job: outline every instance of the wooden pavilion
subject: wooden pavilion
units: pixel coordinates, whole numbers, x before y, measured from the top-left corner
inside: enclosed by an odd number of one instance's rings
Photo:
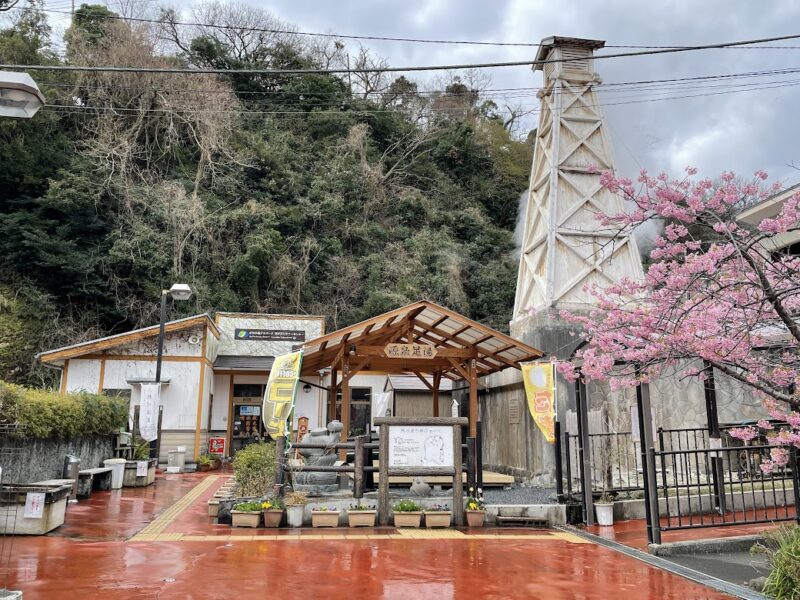
[[[342,403],[343,440],[347,437],[349,429],[350,399],[349,380],[360,371],[371,370],[394,374],[410,374],[418,376],[432,393],[433,415],[439,416],[439,383],[443,377],[467,382],[469,389],[469,436],[476,436],[478,412],[478,378],[509,368],[519,368],[519,363],[541,358],[542,352],[509,336],[429,301],[420,301],[361,322],[307,342],[304,346],[303,375],[314,375],[326,369],[331,370],[328,404],[328,419],[335,419],[337,394],[341,389]],[[424,375],[432,376],[432,385]]]

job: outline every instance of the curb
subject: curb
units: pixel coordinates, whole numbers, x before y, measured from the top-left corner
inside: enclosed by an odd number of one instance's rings
[[[760,535],[745,535],[692,541],[674,542],[662,544],[648,544],[648,550],[652,555],[666,557],[680,555],[713,554],[732,552],[748,552],[753,545],[760,542],[764,542],[764,537]]]

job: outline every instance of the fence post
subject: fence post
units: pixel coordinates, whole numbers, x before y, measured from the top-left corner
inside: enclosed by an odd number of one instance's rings
[[[279,436],[276,440],[276,458],[277,456],[275,471],[275,480],[274,491],[278,491],[278,494],[282,495],[284,480],[284,476],[286,464],[286,458],[285,454],[286,448],[286,436]]]
[[[374,481],[374,472],[370,470],[364,473],[364,490],[372,490],[375,488]],[[373,467],[373,450],[368,448],[364,448],[363,455],[363,460],[365,467]],[[368,444],[371,440],[371,436],[367,436],[366,441]]]
[[[790,449],[790,457],[792,473],[795,511],[795,519],[798,524],[800,524],[800,472],[798,472],[798,453],[800,452],[796,447],[792,446]]]
[[[467,490],[476,488],[476,466],[475,462],[476,446],[476,438],[467,436],[466,440],[467,452]]]
[[[476,423],[475,454],[474,462],[475,464],[475,482],[477,487],[483,489],[483,471],[482,448],[482,422],[479,418]]]
[[[572,487],[572,479],[571,458],[570,435],[568,431],[564,433],[564,440],[563,440],[566,465],[567,493],[568,497],[571,501],[573,492]]]
[[[654,544],[661,544],[660,512],[658,495],[657,490],[657,480],[655,468],[655,450],[651,446],[647,451],[647,470],[644,472],[649,472],[650,476],[646,478],[647,496],[649,496],[651,521],[650,532],[652,538],[651,542]],[[665,499],[668,503],[669,498]]]
[[[364,450],[365,438],[368,439],[368,436],[359,435],[361,436],[355,436],[354,441],[355,445],[354,452],[354,470],[353,493],[353,498],[362,498],[364,491]]]
[[[594,510],[591,468],[591,452],[588,427],[588,399],[585,382],[580,376],[576,383],[576,405],[578,432],[578,444],[580,475],[582,488],[582,500],[584,516],[585,525],[594,525]]]
[[[642,468],[644,479],[644,495],[648,542],[654,543],[654,531],[658,526],[658,510],[653,516],[652,511],[651,490],[657,489],[650,484],[655,482],[655,469],[650,470],[648,462],[648,453],[652,448],[653,444],[652,433],[652,421],[649,391],[645,384],[640,382],[636,387],[636,392]],[[659,500],[656,498],[656,507]]]
[[[554,434],[555,440],[554,444],[555,458],[555,467],[556,489],[558,499],[560,500],[563,495],[563,471],[562,458],[561,435],[561,425],[559,421],[554,421]]]

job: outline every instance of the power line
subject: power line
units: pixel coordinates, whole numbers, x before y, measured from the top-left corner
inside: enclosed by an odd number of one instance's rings
[[[182,21],[167,21],[137,17],[127,17],[120,15],[93,15],[93,18],[120,20],[131,22],[163,25],[168,24],[183,27],[201,27],[241,31],[339,39],[347,39],[448,45],[467,45],[505,47],[522,47],[535,48],[539,47],[540,43],[483,41],[475,40],[460,40],[363,35],[301,31],[286,29],[264,28]],[[619,45],[605,44],[605,48],[616,48],[683,51],[697,49],[699,46],[674,45]],[[752,46],[753,49],[800,49],[800,46]],[[48,9],[43,9],[43,12],[58,14],[71,15],[71,11]],[[718,46],[733,49],[749,49],[740,46],[745,42],[741,44]],[[766,43],[772,40],[765,40],[757,43]]]
[[[269,68],[255,69],[164,68],[150,67],[111,67],[58,65],[54,66],[36,65],[0,64],[0,69],[18,69],[44,71],[103,72],[160,73],[189,74],[233,74],[256,75],[331,74],[366,73],[409,72],[496,68],[518,66],[529,66],[580,61],[586,61],[586,56],[572,58],[549,59],[537,61],[511,61],[488,63],[474,63],[470,64],[392,67],[339,68],[329,69],[315,68],[273,69]],[[800,34],[696,46],[601,55],[593,55],[592,60],[644,56],[722,48],[793,39],[800,39]]]

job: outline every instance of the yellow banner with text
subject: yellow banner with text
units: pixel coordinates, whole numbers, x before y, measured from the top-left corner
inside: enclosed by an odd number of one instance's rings
[[[534,362],[521,364],[522,372],[529,410],[536,424],[549,443],[553,443],[555,439],[555,362]]]

